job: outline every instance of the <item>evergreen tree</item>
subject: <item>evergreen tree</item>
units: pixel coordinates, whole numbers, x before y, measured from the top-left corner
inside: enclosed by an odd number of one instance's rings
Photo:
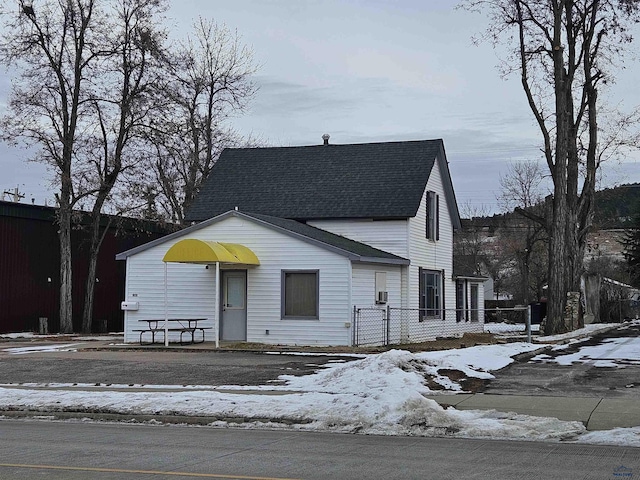
[[[638,208],[631,227],[627,229],[623,242],[624,246],[624,255],[628,266],[630,277],[630,283],[636,287],[640,287],[640,208]]]

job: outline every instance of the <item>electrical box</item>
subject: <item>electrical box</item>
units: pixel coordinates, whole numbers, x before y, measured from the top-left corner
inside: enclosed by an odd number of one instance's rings
[[[121,302],[121,310],[128,311],[135,311],[139,309],[139,302],[135,301],[125,301]]]

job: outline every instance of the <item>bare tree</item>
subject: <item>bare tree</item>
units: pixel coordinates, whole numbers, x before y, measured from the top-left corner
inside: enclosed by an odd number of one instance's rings
[[[8,113],[3,117],[4,137],[39,147],[36,159],[47,164],[55,174],[59,187],[57,195],[60,248],[60,332],[73,332],[71,233],[73,208],[81,204],[90,204],[92,222],[91,257],[88,279],[83,330],[90,330],[97,255],[102,239],[100,228],[101,211],[120,175],[126,168],[125,159],[132,159],[127,149],[133,137],[133,131],[145,109],[145,85],[148,59],[159,38],[153,30],[153,15],[162,10],[163,0],[51,0],[40,2],[36,8],[19,0],[19,15],[8,20],[0,48],[0,61],[19,70],[10,99]]]
[[[542,267],[548,268],[547,261],[547,255],[542,250],[548,246],[548,238],[545,226],[538,222],[531,220],[532,215],[536,218],[546,218],[542,189],[544,181],[544,170],[537,161],[525,161],[510,164],[507,173],[500,176],[501,191],[497,198],[499,204],[506,213],[515,212],[516,216],[511,213],[500,231],[504,247],[504,252],[510,259],[519,280],[515,284],[518,300],[525,304],[529,303],[533,297],[541,297],[542,283],[546,282],[547,275]]]
[[[485,9],[491,15],[490,37],[495,43],[503,41],[513,49],[511,68],[519,73],[523,89],[542,136],[543,152],[553,185],[553,194],[550,199],[551,213],[549,218],[530,216],[545,226],[549,234],[549,287],[547,333],[560,333],[573,327],[563,320],[567,292],[579,290],[587,234],[592,223],[596,176],[602,157],[602,147],[599,143],[599,107],[602,102],[598,94],[603,85],[614,80],[615,61],[621,59],[625,48],[632,40],[630,28],[638,20],[640,5],[636,0],[466,0],[466,7],[473,9]]]
[[[154,118],[151,139],[154,151],[150,159],[153,178],[142,188],[152,195],[154,191],[148,185],[157,185],[155,192],[157,201],[166,215],[178,222],[182,223],[185,214],[221,152],[223,148],[258,143],[252,139],[244,139],[225,123],[230,116],[243,112],[257,90],[251,76],[257,71],[251,49],[241,43],[241,38],[225,26],[201,18],[194,24],[194,32],[170,59],[168,82],[158,91],[166,103]]]
[[[58,206],[57,219],[59,226],[60,254],[60,331],[66,333],[73,332],[72,313],[71,222],[74,201],[72,168],[77,154],[76,143],[84,141],[84,132],[87,121],[89,99],[83,90],[94,74],[102,52],[94,42],[94,36],[100,36],[104,18],[96,9],[94,0],[60,0],[43,3],[36,8],[20,2],[18,15],[7,23],[0,50],[1,59],[4,63],[21,70],[20,81],[14,83],[9,105],[10,113],[3,118],[3,138],[20,140],[41,147],[38,158],[50,166],[55,173],[59,184],[59,192],[55,195]]]
[[[109,29],[110,37],[104,42],[110,53],[101,64],[102,75],[93,81],[94,87],[90,104],[94,130],[89,142],[81,146],[83,152],[78,167],[77,192],[92,201],[91,212],[89,262],[81,329],[86,333],[91,332],[98,253],[109,225],[101,228],[102,212],[120,178],[130,173],[136,176],[136,166],[140,163],[142,155],[141,141],[147,118],[154,106],[150,90],[162,78],[160,66],[163,54],[161,47],[164,33],[157,24],[157,19],[164,5],[156,0],[117,0],[111,12]]]

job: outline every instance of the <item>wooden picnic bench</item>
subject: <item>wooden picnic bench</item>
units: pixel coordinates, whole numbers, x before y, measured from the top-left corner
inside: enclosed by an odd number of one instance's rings
[[[167,331],[180,333],[180,344],[184,346],[183,337],[185,333],[190,334],[190,341],[185,343],[193,344],[205,342],[205,331],[213,328],[197,324],[207,320],[206,318],[177,318],[175,319],[168,319]],[[142,319],[138,321],[147,323],[146,328],[133,329],[134,332],[139,332],[140,336],[140,344],[143,345],[143,335],[148,332],[151,333],[151,344],[155,343],[156,334],[161,332],[164,340],[165,330],[165,319]],[[202,340],[196,341],[195,336],[196,331],[202,332]]]

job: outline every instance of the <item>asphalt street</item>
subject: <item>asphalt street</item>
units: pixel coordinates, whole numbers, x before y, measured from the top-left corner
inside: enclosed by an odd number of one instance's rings
[[[640,366],[632,363],[619,362],[621,367],[596,367],[593,361],[563,365],[533,361],[528,356],[524,356],[497,372],[493,372],[496,378],[489,383],[484,392],[488,394],[517,395],[564,396],[611,398],[640,398]],[[627,325],[622,328],[606,331],[583,341],[570,344],[567,348],[557,352],[546,352],[552,356],[561,356],[577,352],[582,346],[598,345],[607,339],[614,338],[631,341],[640,335],[640,325]],[[606,353],[612,358],[621,358],[615,351],[623,346],[619,346]]]
[[[196,427],[0,420],[0,479],[19,480],[38,478],[74,480],[79,479],[215,478],[222,479],[353,479],[510,479],[551,479],[572,478],[590,479],[627,478],[640,474],[640,448],[530,442],[349,435],[272,431],[253,431]]]

